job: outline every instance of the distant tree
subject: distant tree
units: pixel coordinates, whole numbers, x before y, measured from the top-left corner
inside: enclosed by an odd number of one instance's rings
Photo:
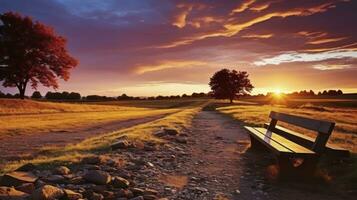
[[[247,94],[245,93],[250,93],[254,87],[253,86],[250,81],[248,77],[249,77],[248,73],[244,71],[240,71],[238,72],[234,70],[223,69],[217,72],[216,72],[210,80],[209,84],[213,93],[213,96],[218,99],[229,99],[232,104],[233,100],[234,99],[240,95]]]
[[[339,95],[343,95],[343,94],[342,90],[338,90],[337,93]]]
[[[81,97],[80,93],[72,92],[68,95],[68,99],[73,100],[80,100],[81,98]]]
[[[325,89],[322,93],[322,95],[328,95],[328,93]]]
[[[41,99],[42,97],[41,93],[38,91],[34,91],[31,97],[33,99]]]
[[[183,98],[187,98],[189,96],[187,94],[183,94],[182,97]]]
[[[53,29],[39,22],[35,22],[29,17],[24,17],[19,14],[11,12],[0,14],[0,81],[3,81],[3,87],[17,87],[19,91],[19,97],[23,99],[29,82],[32,88],[36,89],[39,83],[47,87],[58,88],[57,77],[65,80],[69,80],[69,70],[73,68],[77,65],[77,61],[67,53],[65,46],[66,41],[63,37],[56,35]]]

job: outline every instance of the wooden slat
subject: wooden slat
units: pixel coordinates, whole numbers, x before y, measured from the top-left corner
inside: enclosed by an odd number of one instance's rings
[[[293,153],[293,152],[280,144],[276,142],[270,138],[265,136],[260,132],[256,130],[256,129],[252,127],[244,126],[245,130],[246,128],[252,136],[261,142],[270,149],[274,151],[274,152],[279,154],[282,153]]]
[[[334,127],[335,123],[326,121],[312,119],[303,117],[280,113],[272,111],[269,117],[273,119],[274,119],[298,126],[311,130],[318,131],[316,132],[327,134],[331,134],[332,131]]]
[[[266,135],[270,135],[269,136],[271,139],[285,147],[295,153],[302,154],[315,154],[315,152],[311,151],[311,150],[300,145],[281,136],[275,133],[264,128],[256,127],[255,129],[260,132]]]

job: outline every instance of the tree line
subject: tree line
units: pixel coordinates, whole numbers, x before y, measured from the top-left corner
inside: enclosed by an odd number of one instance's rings
[[[32,95],[28,97],[26,96],[23,98],[40,99],[52,100],[77,101],[112,101],[117,100],[121,101],[136,100],[161,100],[170,99],[193,98],[201,98],[210,97],[210,94],[201,92],[202,93],[197,93],[195,92],[190,95],[185,94],[181,95],[177,95],[165,96],[161,95],[148,97],[139,97],[129,96],[125,94],[120,95],[116,97],[112,97],[97,95],[91,95],[83,96],[79,93],[75,92],[69,92],[65,91],[61,92],[47,92],[44,96],[38,91],[34,91]],[[19,94],[19,93],[13,95],[9,93],[6,94],[0,91],[0,98],[21,98]]]
[[[343,90],[337,89],[339,90],[326,90],[320,91],[316,93],[312,90],[303,90],[290,93],[284,94],[285,96],[292,97],[304,97],[321,96],[337,96],[345,94],[341,91]],[[272,96],[275,94],[272,92],[268,92],[266,96]],[[263,95],[257,95],[260,96],[265,96]]]

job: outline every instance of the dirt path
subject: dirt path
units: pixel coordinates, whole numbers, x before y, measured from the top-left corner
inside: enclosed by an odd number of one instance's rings
[[[64,146],[68,144],[77,143],[87,138],[95,136],[117,130],[126,128],[140,124],[156,120],[167,115],[157,115],[143,118],[131,119],[122,121],[115,121],[107,123],[97,124],[87,126],[79,128],[47,133],[36,133],[29,135],[23,135],[7,136],[0,138],[0,160],[17,160],[21,159],[30,158],[37,152],[42,148],[46,146]]]
[[[193,119],[193,127],[189,134],[188,151],[191,155],[181,163],[176,173],[187,176],[188,183],[171,199],[278,199],[340,199],[342,194],[334,193],[333,186],[317,182],[309,183],[297,183],[293,181],[286,181],[282,182],[272,179],[274,170],[268,170],[273,168],[274,160],[270,153],[262,152],[255,152],[249,149],[250,140],[247,134],[240,123],[216,112],[202,111]],[[350,199],[347,195],[344,199]]]

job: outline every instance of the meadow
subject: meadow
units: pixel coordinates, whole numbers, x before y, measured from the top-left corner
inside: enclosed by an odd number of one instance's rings
[[[0,136],[24,134],[64,131],[89,125],[107,123],[148,117],[153,116],[165,115],[179,111],[181,107],[193,106],[201,103],[203,100],[194,100],[176,101],[172,100],[140,101],[91,102],[85,103],[70,103],[50,102],[27,100],[5,99],[0,99]]]
[[[77,103],[40,102],[29,100],[24,101],[7,99],[2,101],[0,105],[2,112],[0,126],[1,124],[0,133],[10,136],[17,134],[30,134],[34,132],[38,132],[60,130],[64,130],[75,127],[81,127],[95,123],[99,124],[113,120],[120,120],[140,118],[158,115],[164,115],[156,120],[103,134],[89,138],[79,143],[66,145],[65,147],[47,146],[42,147],[42,148],[35,158],[12,161],[0,161],[0,173],[12,170],[21,165],[29,162],[40,165],[49,166],[58,163],[76,162],[81,158],[107,149],[118,137],[126,135],[130,139],[138,143],[148,141],[163,142],[158,138],[155,137],[151,134],[163,128],[172,128],[179,130],[190,127],[192,118],[199,112],[204,105],[207,104],[207,100],[180,100],[128,101]]]

